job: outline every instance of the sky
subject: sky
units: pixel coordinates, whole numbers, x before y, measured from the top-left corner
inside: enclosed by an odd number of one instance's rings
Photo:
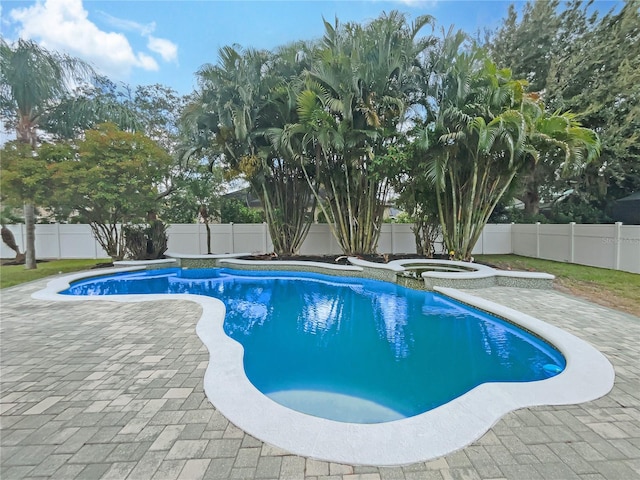
[[[20,38],[33,40],[48,49],[83,59],[112,80],[133,86],[159,83],[173,88],[180,94],[187,94],[197,87],[195,74],[202,65],[217,62],[219,48],[234,43],[246,47],[271,49],[295,40],[308,40],[320,38],[324,32],[323,17],[332,22],[336,17],[342,22],[366,22],[394,9],[405,12],[412,18],[426,13],[435,17],[438,31],[453,25],[472,34],[485,28],[495,29],[506,15],[510,2],[498,0],[465,1],[461,0],[351,0],[331,1],[309,0],[138,0],[134,1],[114,0],[4,0],[0,5],[0,30],[4,39],[10,43]]]

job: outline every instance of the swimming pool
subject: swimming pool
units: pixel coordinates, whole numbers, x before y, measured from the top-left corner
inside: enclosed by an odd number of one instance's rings
[[[280,404],[300,412],[332,420],[356,423],[375,423],[393,421],[417,415],[442,405],[483,383],[492,382],[525,382],[545,379],[562,372],[566,363],[563,355],[546,342],[508,322],[435,293],[413,290],[386,282],[297,272],[254,272],[225,269],[185,269],[172,268],[123,274],[80,281],[61,293],[69,295],[110,295],[147,293],[164,294],[189,293],[221,299],[226,306],[225,333],[244,347],[243,364],[247,377],[259,391]]]
[[[55,302],[112,302],[115,315],[121,315],[118,303],[143,302],[189,301],[198,305],[202,313],[194,330],[209,352],[209,361],[203,380],[204,393],[215,408],[240,429],[256,438],[294,454],[351,465],[400,465],[433,459],[464,447],[480,437],[503,416],[511,411],[529,406],[574,404],[596,399],[611,391],[615,376],[611,363],[588,343],[565,331],[525,314],[452,288],[434,287],[446,300],[455,300],[505,319],[555,346],[566,360],[565,369],[560,373],[540,381],[483,383],[446,403],[423,413],[393,421],[373,423],[358,423],[330,420],[285,407],[261,392],[249,381],[244,368],[245,348],[225,332],[227,310],[222,301],[212,297],[185,293],[165,294],[142,293],[133,289],[126,294],[101,295],[99,283],[94,283],[93,295],[85,296],[64,295],[60,293],[79,281],[100,279],[97,275],[142,273],[145,266],[128,266],[123,268],[76,273],[51,279],[45,288],[32,294],[33,299]],[[354,275],[359,267],[332,267],[325,270],[328,274]],[[526,295],[526,290],[513,289],[513,295]],[[300,271],[306,268],[305,262],[298,262]],[[130,317],[131,326],[136,326],[137,318]],[[144,274],[152,278],[158,271]],[[177,285],[186,280],[175,280]]]

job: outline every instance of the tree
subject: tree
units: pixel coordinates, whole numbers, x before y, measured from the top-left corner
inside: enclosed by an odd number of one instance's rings
[[[267,129],[280,126],[295,113],[295,101],[291,101],[286,85],[289,74],[300,74],[305,65],[304,61],[292,61],[291,57],[306,47],[302,44],[298,47],[281,50],[275,55],[265,51],[249,50],[244,51],[237,46],[227,46],[220,50],[218,65],[204,65],[198,73],[201,90],[188,110],[196,120],[199,131],[206,131],[212,137],[208,147],[225,166],[230,175],[239,175],[246,179],[262,203],[276,253],[289,255],[297,253],[306,235],[312,218],[310,212],[312,197],[298,165],[276,150],[265,134]]]
[[[456,258],[468,260],[482,230],[496,206],[506,193],[514,189],[516,175],[527,176],[534,183],[537,165],[553,165],[558,174],[582,167],[599,155],[599,141],[594,131],[580,127],[573,114],[565,112],[547,113],[537,93],[526,93],[526,81],[513,78],[510,69],[499,69],[483,50],[474,45],[462,50],[464,36],[450,36],[443,41],[444,62],[433,62],[434,68],[429,76],[431,97],[427,101],[436,108],[425,108],[428,113],[422,136],[429,164],[428,173],[435,183],[439,216],[446,246]]]
[[[184,132],[181,127],[181,116],[187,101],[187,97],[179,96],[176,91],[171,88],[158,84],[143,86],[137,86],[128,104],[129,108],[136,113],[139,120],[140,130],[174,158],[174,164],[167,177],[163,180],[159,195],[165,197],[170,195],[179,188],[184,175],[189,175],[193,169],[198,170],[198,165],[192,166],[190,157],[184,155]]]
[[[533,214],[537,211],[539,199],[544,192],[550,199],[568,191],[573,191],[571,201],[563,204],[575,203],[575,209],[604,212],[613,201],[640,189],[639,150],[640,140],[640,16],[637,2],[628,1],[603,16],[593,8],[599,5],[591,1],[571,0],[561,12],[556,1],[527,2],[520,22],[513,8],[489,43],[492,56],[497,63],[512,68],[513,74],[530,80],[530,90],[539,92],[542,100],[554,111],[570,111],[574,117],[571,122],[596,132],[601,142],[599,161],[583,162],[579,157],[576,162],[563,160],[563,155],[544,155],[527,176],[518,195],[524,202],[528,212]],[[570,163],[584,167],[579,169],[565,168]],[[600,221],[609,221],[603,213]]]
[[[75,58],[49,51],[31,41],[19,40],[11,47],[4,39],[0,39],[0,108],[6,127],[15,129],[17,140],[35,149],[38,143],[38,129],[46,127],[55,128],[59,132],[70,132],[69,126],[77,125],[80,120],[94,122],[106,114],[111,119],[116,119],[122,124],[135,125],[126,108],[121,108],[116,104],[86,101],[86,96],[75,97],[71,94],[76,85],[83,85],[91,82],[95,75],[92,69],[85,63]],[[36,269],[35,254],[35,223],[34,204],[28,201],[25,206],[26,242],[26,254],[25,269]]]
[[[521,193],[515,194],[524,202],[524,214],[532,218],[539,214],[540,192],[543,184],[553,177],[563,179],[575,176],[586,169],[588,165],[600,155],[600,141],[596,133],[592,130],[582,127],[575,114],[568,112],[561,113],[557,112],[550,114],[544,110],[544,105],[540,102],[530,104],[530,111],[528,119],[530,123],[529,141],[537,153],[527,156],[527,162],[519,176],[519,181],[522,186]]]
[[[140,133],[123,132],[112,124],[101,124],[96,129],[85,131],[85,138],[73,145],[67,144],[69,160],[59,161],[55,159],[49,161],[52,185],[56,193],[55,199],[51,200],[52,206],[59,205],[69,206],[77,211],[82,221],[89,223],[96,239],[107,253],[115,260],[121,260],[125,253],[124,239],[119,229],[120,224],[134,224],[146,222],[148,213],[156,210],[158,195],[157,185],[166,176],[171,164],[171,157],[152,140]],[[41,157],[48,161],[46,152],[41,152]]]
[[[464,49],[466,36],[460,32],[454,34],[450,31],[425,67],[424,83],[427,94],[422,101],[425,113],[417,138],[424,151],[423,156],[427,171],[435,187],[438,215],[446,248],[458,259],[468,260],[485,224],[498,202],[510,187],[516,174],[522,169],[524,156],[534,150],[527,142],[527,118],[523,105],[532,99],[525,96],[524,81],[513,80],[509,69],[498,69],[483,50],[473,45]]]
[[[510,69],[514,78],[521,78],[528,81],[528,90],[532,92],[541,92],[546,89],[548,76],[558,43],[558,34],[560,22],[557,12],[559,0],[537,0],[525,3],[520,22],[513,3],[509,7],[508,13],[501,26],[493,35],[488,45],[490,56],[499,65]]]
[[[264,212],[258,209],[249,207],[240,200],[231,198],[231,199],[222,198],[221,202],[220,211],[220,219],[221,223],[264,223]]]
[[[399,126],[404,119],[411,93],[414,87],[413,78],[416,59],[431,43],[431,37],[417,37],[423,27],[433,21],[430,16],[420,16],[410,25],[404,15],[394,11],[375,20],[365,26],[325,22],[325,33],[313,65],[307,76],[306,88],[297,97],[298,123],[287,127],[287,143],[301,160],[306,177],[325,218],[329,219],[333,233],[346,254],[366,254],[375,252],[382,222],[382,215],[389,186],[387,178],[376,171],[375,156],[384,154],[387,148],[397,140]],[[327,209],[321,199],[321,187],[326,197]],[[306,167],[306,160],[312,160],[312,170]]]
[[[211,169],[207,164],[197,166],[197,167],[177,178],[175,191],[166,199],[166,203],[162,210],[162,214],[166,221],[181,223],[191,223],[199,219],[204,223],[207,233],[207,254],[211,254],[211,240],[210,223],[215,219],[220,217],[221,197],[223,190],[223,172],[218,168]]]
[[[424,158],[419,139],[414,138],[408,143],[390,148],[387,154],[376,159],[387,170],[393,190],[398,195],[396,205],[408,215],[408,219],[412,225],[417,253],[431,259],[435,253],[435,243],[441,232],[437,207],[436,191],[428,175],[428,171],[423,162]]]
[[[548,83],[548,100],[552,107],[577,113],[582,125],[597,132],[602,142],[602,150],[599,162],[593,162],[577,179],[576,187],[597,208],[604,210],[615,200],[640,190],[640,6],[635,1],[626,1],[617,13],[612,11],[601,17],[594,15],[587,17],[585,8],[578,2],[573,3],[561,16],[563,23],[561,34],[572,29],[575,24],[582,25],[577,35],[573,35],[570,42],[565,42],[553,62]]]
[[[11,206],[18,207],[24,204],[36,204],[47,200],[51,195],[50,177],[46,161],[28,144],[16,140],[5,144],[1,150],[0,161],[1,175],[0,180],[2,189],[3,201],[8,201]],[[51,154],[56,146],[47,144],[40,148],[46,150]],[[66,149],[63,153],[69,153]]]

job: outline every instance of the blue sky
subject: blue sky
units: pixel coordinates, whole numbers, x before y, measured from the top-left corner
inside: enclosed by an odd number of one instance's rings
[[[337,16],[342,22],[371,20],[384,11],[402,10],[412,17],[423,14],[432,14],[436,19],[438,28],[453,25],[470,33],[486,28],[497,28],[512,2],[493,0],[464,1],[446,0],[398,0],[394,1],[366,0],[321,1],[309,0],[234,0],[111,1],[95,0],[31,0],[5,1],[1,5],[1,31],[5,40],[12,41],[20,37],[31,39],[50,49],[84,59],[110,78],[131,85],[160,83],[172,87],[181,94],[187,94],[196,86],[195,73],[201,65],[216,62],[218,49],[225,45],[237,43],[245,47],[272,48],[294,40],[320,38],[323,32],[322,16],[331,21]],[[617,2],[601,1],[597,3],[600,11],[606,11]],[[522,7],[523,2],[513,2]]]

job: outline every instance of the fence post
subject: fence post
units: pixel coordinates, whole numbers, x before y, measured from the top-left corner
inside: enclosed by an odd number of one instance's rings
[[[621,234],[621,230],[622,222],[615,222],[614,227],[614,246],[615,250],[614,257],[614,270],[620,270],[620,254]]]
[[[263,253],[267,253],[268,244],[267,233],[268,233],[267,224],[266,222],[263,222]]]
[[[231,242],[230,240],[231,246],[231,252],[229,253],[235,253],[235,242],[234,223],[232,222],[230,222],[230,228]]]
[[[61,238],[60,227],[60,223],[56,223],[56,227],[57,245],[57,251],[58,253],[57,258],[58,260],[62,259],[61,250]]]
[[[536,258],[540,258],[540,235],[539,231],[540,227],[540,222],[536,222]]]
[[[90,231],[91,238],[93,239],[94,253],[94,259],[98,259],[98,241],[97,241],[90,228],[89,232]]]
[[[570,222],[570,240],[569,238],[570,244],[570,257],[569,262],[571,263],[575,263],[575,227],[576,223],[574,222]]]
[[[510,254],[514,254],[514,247],[515,241],[514,243],[515,232],[514,227],[515,223],[513,222],[511,222],[510,233],[510,238],[511,242],[510,249]]]
[[[391,222],[390,225],[390,253],[393,254],[395,253],[394,248],[394,222]]]

